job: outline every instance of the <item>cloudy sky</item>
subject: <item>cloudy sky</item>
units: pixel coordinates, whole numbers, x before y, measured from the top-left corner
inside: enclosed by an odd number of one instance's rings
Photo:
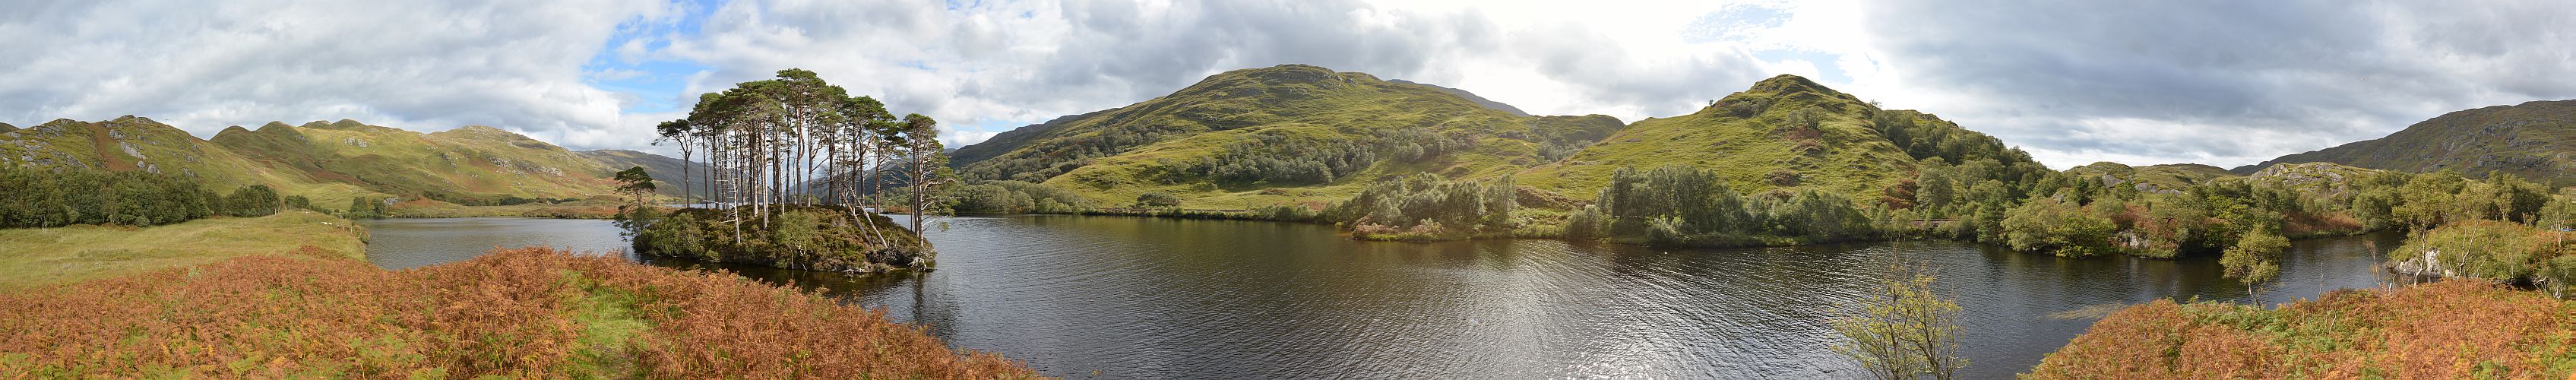
[[[154,118],[206,137],[227,125],[348,119],[426,132],[483,123],[576,148],[650,149],[652,123],[677,117],[697,95],[794,67],[817,71],[828,81],[945,122],[952,147],[1025,124],[1147,100],[1225,70],[1302,63],[1461,88],[1539,114],[1607,114],[1626,120],[1681,114],[1773,74],[1798,74],[1894,108],[1921,109],[1998,136],[2058,168],[2104,160],[2140,164],[2195,162],[2232,166],[2379,136],[2446,111],[2576,96],[2576,8],[2556,1],[2107,1],[1994,0],[1687,1],[1576,5],[1550,1],[822,1],[513,0],[413,2],[250,0],[9,0],[0,28],[0,121],[24,126],[59,118],[95,120],[130,114]]]

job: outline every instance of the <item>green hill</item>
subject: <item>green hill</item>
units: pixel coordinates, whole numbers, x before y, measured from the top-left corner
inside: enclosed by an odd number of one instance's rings
[[[326,181],[351,184],[382,193],[420,197],[467,205],[507,203],[511,198],[532,199],[580,198],[614,193],[609,166],[557,146],[488,126],[470,126],[428,134],[346,120],[331,123],[315,122],[294,126],[273,122],[254,130],[232,127],[219,132],[211,141],[251,159]]]
[[[1568,152],[1620,127],[1618,120],[1605,116],[1524,117],[1486,106],[1438,87],[1388,81],[1363,73],[1345,73],[1303,64],[1222,72],[1169,95],[1123,107],[1063,118],[1014,130],[957,151],[952,163],[967,178],[1037,182],[1077,192],[1105,204],[1126,204],[1147,191],[1175,194],[1191,208],[1230,208],[1303,201],[1336,201],[1350,197],[1369,181],[1391,175],[1429,172],[1452,178],[1495,177],[1553,161],[1550,152]]]
[[[2374,169],[2427,172],[2449,169],[2479,177],[2490,171],[2501,171],[2559,186],[2576,185],[2576,100],[2535,101],[2509,106],[2494,106],[2453,112],[2420,122],[2382,138],[2351,143],[2321,150],[2289,155],[2258,164],[2235,168],[2236,173],[2251,173],[2281,163],[2327,162]]]
[[[1814,187],[1873,199],[1912,178],[1918,163],[1935,158],[1951,163],[1981,162],[1981,168],[2036,168],[2038,164],[1993,138],[1919,111],[1887,110],[1797,76],[1770,78],[1689,115],[1642,120],[1624,127],[1607,115],[1518,117],[1513,110],[1458,90],[1296,64],[1221,73],[1167,96],[1119,108],[1061,118],[1017,129],[957,151],[953,163],[969,179],[1030,181],[1074,191],[1102,204],[1123,205],[1150,191],[1176,195],[1186,208],[1229,209],[1294,202],[1332,202],[1350,198],[1364,183],[1389,176],[1427,172],[1451,179],[1486,179],[1514,175],[1519,185],[1576,199],[1591,199],[1619,167],[1651,168],[1678,165],[1717,169],[1740,191]]]
[[[1534,116],[1511,105],[1487,99],[1462,89],[1453,88],[1424,83],[1414,82],[1398,79],[1387,80],[1394,83],[1418,85],[1433,88],[1468,100],[1481,106],[1517,116],[1527,117]]]
[[[313,199],[316,204],[331,205],[346,204],[351,197],[381,195],[381,193],[349,184],[324,180],[248,158],[171,126],[146,118],[126,116],[107,121],[85,122],[64,119],[14,131],[0,132],[0,165],[23,165],[81,170],[136,170],[184,176],[201,180],[209,190],[221,192],[252,184],[264,184],[286,195],[302,195]]]
[[[2108,186],[2129,186],[2141,192],[2152,193],[2177,194],[2190,187],[2222,179],[2245,177],[2222,168],[2200,164],[2168,164],[2137,167],[2111,162],[2099,162],[2092,164],[2070,168],[2067,173],[2076,177],[2094,179]]]
[[[1562,160],[1528,170],[1515,179],[1521,184],[1581,199],[1592,199],[1620,166],[1647,169],[1675,164],[1715,169],[1738,191],[1812,187],[1874,198],[1885,188],[1912,178],[1919,160],[1938,158],[1953,163],[1990,159],[2005,166],[2037,165],[2024,153],[2004,146],[2000,141],[1929,114],[1903,110],[1883,110],[1852,95],[1840,93],[1798,76],[1782,75],[1756,83],[1748,90],[1736,92],[1691,114],[1642,120]]]

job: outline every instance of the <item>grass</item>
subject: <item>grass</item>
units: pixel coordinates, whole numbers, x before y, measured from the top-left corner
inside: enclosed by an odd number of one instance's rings
[[[215,262],[238,256],[283,254],[311,246],[315,254],[363,260],[365,230],[346,220],[308,211],[296,210],[255,218],[210,217],[172,225],[139,228],[89,225],[38,229],[0,229],[0,291],[77,282]]]
[[[472,260],[403,271],[386,271],[347,257],[248,255],[197,266],[0,295],[0,377],[79,377],[654,378],[1029,378],[1035,375],[1022,365],[992,354],[953,350],[915,326],[889,322],[883,312],[843,305],[830,298],[729,275],[646,266],[611,257],[579,256],[544,248],[496,251]]]
[[[404,218],[447,218],[497,216],[572,219],[607,219],[614,218],[622,201],[603,199],[589,199],[558,204],[539,203],[499,206],[469,206],[424,199],[414,199],[395,204],[387,209],[387,217]]]
[[[2271,309],[2226,303],[2156,301],[2115,312],[2045,359],[2026,378],[2567,378],[2576,370],[2576,305],[2536,292],[2518,290],[2479,281],[2456,280],[2384,290],[2345,290]]]

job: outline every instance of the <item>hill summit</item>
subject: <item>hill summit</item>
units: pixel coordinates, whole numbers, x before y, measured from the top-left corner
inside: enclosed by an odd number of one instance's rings
[[[1451,179],[1482,180],[1510,176],[1541,198],[1590,199],[1620,167],[1647,169],[1678,164],[1722,171],[1739,190],[1812,187],[1875,198],[1879,191],[1912,178],[1919,162],[1936,158],[1948,163],[1992,161],[1994,167],[2037,168],[2027,155],[1992,138],[1918,111],[1887,110],[1801,77],[1786,75],[1765,79],[1693,113],[1626,124],[1607,116],[1521,116],[1512,108],[1453,89],[1307,65],[1286,65],[1218,73],[1172,94],[1118,108],[1064,117],[1011,131],[959,150],[952,164],[970,179],[1027,181],[1073,191],[1100,204],[1123,205],[1145,193],[1171,194],[1198,208],[1236,209],[1268,204],[1345,201],[1369,181],[1424,172]]]

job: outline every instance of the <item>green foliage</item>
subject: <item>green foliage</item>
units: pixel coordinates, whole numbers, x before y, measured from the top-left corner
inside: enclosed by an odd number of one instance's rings
[[[738,227],[727,221],[725,211],[693,208],[674,209],[658,220],[645,223],[631,240],[637,253],[656,256],[686,258],[718,262],[755,264],[791,269],[855,272],[871,272],[902,268],[926,268],[934,254],[925,240],[886,217],[872,213],[855,213],[848,209],[828,206],[795,206],[773,205],[768,212],[773,216],[764,223]]]
[[[1510,215],[1518,206],[1512,178],[1507,176],[1490,182],[1449,181],[1430,174],[1415,175],[1383,179],[1372,183],[1352,200],[1332,207],[1324,212],[1326,218],[1348,227],[1359,237],[1393,240],[1426,240],[1453,239],[1486,235],[1507,234],[1515,227]]]
[[[1329,138],[1306,136],[1282,129],[1269,129],[1252,133],[1248,139],[1227,143],[1215,155],[1193,167],[1192,172],[1220,181],[1244,183],[1258,182],[1271,185],[1306,185],[1326,183],[1369,168],[1381,158],[1412,162],[1439,157],[1445,154],[1475,147],[1478,137],[1463,133],[1436,133],[1423,129],[1371,130],[1368,136],[1341,135]]]
[[[634,166],[611,174],[612,180],[618,182],[617,191],[630,194],[634,197],[636,205],[640,206],[645,204],[644,196],[655,191],[656,186],[651,175],[642,166]]]
[[[2220,260],[2224,277],[2236,279],[2246,286],[2250,299],[2257,286],[2277,279],[2280,273],[2280,256],[2290,245],[2287,239],[2269,230],[2257,230],[2244,234],[2239,241],[2225,250]]]
[[[1614,173],[1609,185],[1600,192],[1593,207],[1569,216],[1567,236],[1603,237],[1618,241],[1658,245],[1707,246],[1770,245],[1785,241],[1822,242],[1875,238],[1883,231],[1865,207],[1842,195],[1813,189],[1777,192],[1748,199],[1732,190],[1714,171],[1680,166],[1667,166],[1644,172],[1624,168]]]
[[[957,186],[951,189],[958,202],[953,208],[957,213],[972,214],[1047,213],[1076,213],[1091,207],[1089,201],[1077,193],[1056,188],[1032,183],[1002,180],[990,181]]]
[[[2085,257],[2111,252],[2111,238],[2115,227],[2111,220],[2083,207],[2053,198],[2040,198],[2010,209],[2002,223],[2007,245],[2016,250],[2053,253],[2065,257]]]
[[[342,217],[351,219],[374,218],[380,218],[386,215],[385,205],[382,200],[363,197],[350,199],[350,204],[342,212]]]
[[[1888,276],[1870,292],[1858,315],[1839,317],[1831,321],[1832,328],[1850,341],[1835,345],[1834,350],[1859,363],[1876,379],[1914,379],[1923,373],[1938,379],[1953,379],[1956,370],[1968,364],[1968,360],[1958,357],[1960,328],[1958,324],[1959,306],[1933,292],[1936,277],[1928,268],[1901,262],[1891,266]]]
[[[135,171],[51,170],[0,166],[0,228],[37,227],[55,227],[78,224],[115,224],[142,227],[175,223],[221,213],[247,216],[274,213],[278,201],[273,192],[266,193],[267,212],[253,214],[252,209],[264,201],[247,189],[236,193],[246,204],[237,209],[188,178]]]
[[[1134,205],[1140,207],[1176,207],[1181,204],[1181,200],[1175,196],[1167,193],[1157,192],[1148,192],[1138,196],[1135,201]]]
[[[276,192],[264,185],[253,184],[242,188],[222,198],[220,205],[223,214],[238,217],[253,217],[273,214],[281,210],[283,202]]]

